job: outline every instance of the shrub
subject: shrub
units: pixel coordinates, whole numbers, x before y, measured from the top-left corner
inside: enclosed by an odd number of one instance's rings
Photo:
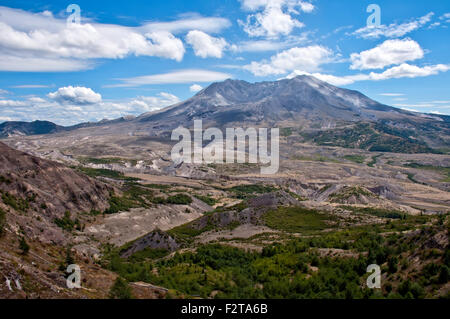
[[[273,210],[266,213],[263,218],[267,226],[273,229],[281,230],[289,232],[306,232],[319,231],[328,227],[325,221],[334,219],[333,217],[317,211],[299,207],[281,207],[276,210]]]
[[[176,194],[178,195],[170,196],[166,199],[166,203],[168,204],[183,205],[188,205],[192,203],[192,199],[190,196],[183,194]]]
[[[11,179],[8,178],[3,176],[4,175],[0,175],[0,183],[4,183],[8,185],[12,183]]]
[[[270,193],[276,191],[276,188],[272,186],[258,185],[238,185],[228,189],[230,192],[234,193],[236,198],[241,199],[247,199],[253,197],[257,194],[263,194]]]
[[[28,210],[29,206],[28,201],[20,198],[17,198],[11,194],[7,192],[6,193],[2,193],[2,201],[7,205],[13,208],[14,210],[19,211],[25,212]]]
[[[110,300],[111,299],[131,299],[132,297],[132,293],[128,283],[124,278],[118,277],[111,288],[109,295]]]
[[[69,211],[66,211],[63,218],[57,218],[53,221],[56,225],[64,230],[71,231],[77,223],[77,222],[72,220],[71,217],[71,215]]]
[[[397,272],[398,266],[398,258],[395,256],[393,256],[388,259],[388,267],[389,271],[391,274]]]
[[[19,244],[19,248],[22,252],[23,255],[29,254],[28,253],[30,249],[30,247],[26,241],[24,237],[21,237]]]
[[[438,279],[438,283],[441,284],[446,284],[449,280],[449,268],[446,266],[444,264],[441,268]]]
[[[196,198],[202,201],[210,206],[212,206],[216,204],[216,200],[213,198],[208,196],[196,195],[195,196]]]
[[[124,197],[120,197],[112,196],[109,201],[110,207],[103,213],[108,214],[115,214],[121,211],[129,211],[131,207],[132,208],[133,208],[137,207],[136,203],[130,199],[128,199]]]
[[[6,224],[6,215],[4,211],[0,208],[0,236],[3,235],[5,226]]]

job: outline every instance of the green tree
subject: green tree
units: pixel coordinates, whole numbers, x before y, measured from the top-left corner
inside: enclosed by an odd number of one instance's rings
[[[21,237],[19,244],[19,248],[21,249],[23,255],[25,255],[29,252],[30,248],[30,247],[26,241],[24,237]]]
[[[391,274],[397,272],[398,266],[398,258],[395,256],[393,256],[388,259],[388,267],[389,271]]]
[[[438,279],[438,283],[442,284],[446,284],[449,280],[449,268],[447,266],[443,265],[441,268],[440,273]]]
[[[132,294],[131,289],[128,283],[124,278],[118,277],[115,282],[111,288],[109,295],[110,300],[111,299],[132,299]]]

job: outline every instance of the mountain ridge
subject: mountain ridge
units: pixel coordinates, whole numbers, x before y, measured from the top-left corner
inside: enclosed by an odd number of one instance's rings
[[[229,79],[225,81],[213,83],[190,98],[184,101],[157,111],[142,114],[134,118],[121,118],[113,120],[106,120],[96,123],[84,123],[70,127],[60,127],[47,134],[58,133],[68,134],[82,128],[84,135],[143,135],[167,138],[172,130],[180,126],[191,128],[195,119],[203,119],[203,128],[214,127],[222,128],[229,127],[267,127],[296,128],[304,132],[330,130],[360,123],[382,123],[388,130],[401,130],[400,135],[406,138],[410,135],[415,139],[437,147],[450,147],[450,117],[412,112],[400,109],[380,103],[357,91],[337,87],[310,76],[303,75],[288,79],[252,83],[241,80]],[[5,135],[0,128],[0,137]]]

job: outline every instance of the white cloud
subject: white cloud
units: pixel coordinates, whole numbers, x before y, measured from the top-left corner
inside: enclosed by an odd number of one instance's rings
[[[439,104],[450,104],[450,101],[433,101],[430,103]]]
[[[109,85],[105,87],[133,87],[145,85],[167,84],[171,84],[192,83],[193,81],[202,83],[209,82],[222,81],[231,78],[232,76],[228,74],[224,73],[206,70],[198,69],[186,69],[162,74],[158,74],[138,77],[121,79],[122,83],[123,84]]]
[[[151,22],[147,23],[139,28],[146,32],[152,32],[163,31],[170,32],[176,34],[188,31],[193,29],[198,30],[209,33],[218,33],[227,28],[231,26],[231,24],[229,20],[225,18],[215,17],[203,17],[195,14],[191,15],[186,15],[177,20],[169,22]]]
[[[77,100],[73,103],[70,99],[60,101],[52,99],[48,100],[38,97],[32,97],[25,100],[10,101],[4,101],[0,100],[1,115],[0,120],[32,121],[37,120],[49,120],[61,125],[71,125],[86,122],[96,122],[105,119],[114,119],[130,115],[137,116],[143,113],[154,111],[177,103],[181,100],[174,95],[166,92],[162,92],[155,96],[141,96],[131,99],[111,101],[102,101],[92,104],[77,104]]]
[[[227,47],[227,42],[222,38],[216,38],[209,35],[201,31],[197,30],[193,30],[188,33],[186,39],[187,43],[189,43],[194,48],[195,55],[203,58],[212,57],[218,58],[222,58],[224,49]]]
[[[309,2],[298,0],[241,0],[242,6],[245,10],[256,13],[248,15],[245,22],[238,20],[238,22],[249,36],[254,37],[259,37],[263,36],[272,37],[277,37],[281,35],[289,35],[295,28],[299,28],[305,25],[293,16],[298,15],[301,11],[309,13],[314,10],[314,6]]]
[[[44,99],[39,97],[32,97],[28,98],[29,101],[33,103],[44,103],[48,102]]]
[[[441,23],[439,22],[435,22],[431,24],[430,25],[428,28],[431,29],[435,28],[441,25]]]
[[[438,19],[443,20],[447,20],[444,22],[449,23],[450,23],[450,13],[446,13],[444,14]]]
[[[2,89],[0,89],[0,96],[3,96],[9,94],[10,92],[6,90]]]
[[[382,93],[378,95],[382,96],[393,97],[398,97],[403,96],[406,94],[398,93]]]
[[[0,123],[2,123],[8,121],[12,121],[13,119],[9,117],[6,117],[0,116]]]
[[[359,37],[366,39],[376,39],[382,37],[392,38],[396,38],[401,37],[426,25],[430,21],[434,14],[435,13],[431,12],[426,15],[422,17],[415,19],[412,21],[400,24],[394,23],[387,25],[382,25],[377,27],[369,26],[356,30],[353,34]]]
[[[21,85],[11,86],[11,88],[22,89],[34,89],[45,88],[49,88],[50,86],[51,85],[47,85],[31,84],[24,84],[26,85]]]
[[[340,76],[331,75],[329,74],[315,73],[311,73],[299,70],[295,70],[285,78],[293,78],[300,75],[305,75],[312,76],[320,80],[328,83],[333,85],[340,86],[351,84],[358,81],[365,79],[365,75]]]
[[[0,100],[0,107],[24,107],[28,105],[25,101],[13,100]]]
[[[72,59],[36,57],[28,56],[14,56],[1,53],[1,43],[0,45],[0,71],[27,72],[62,72],[86,70],[93,68],[94,64],[90,61]]]
[[[282,74],[295,70],[300,70],[308,72],[312,72],[319,69],[320,65],[331,62],[333,53],[330,49],[321,46],[315,45],[314,46],[302,47],[295,47],[277,54],[271,57],[270,61],[254,62],[243,67],[257,76],[262,76]]]
[[[234,46],[234,50],[237,52],[256,52],[277,51],[296,46],[304,45],[311,42],[309,38],[310,32],[303,32],[299,35],[291,35],[286,37],[281,40],[269,40],[271,39],[257,40],[243,41]]]
[[[426,77],[450,70],[450,65],[445,65],[441,64],[421,67],[405,63],[399,66],[393,67],[381,73],[372,72],[368,74],[359,74],[343,76],[337,76],[328,74],[316,73],[310,73],[300,70],[296,70],[287,76],[287,78],[292,78],[299,75],[308,75],[313,76],[321,80],[337,86],[353,84],[353,83],[361,81],[378,81],[392,79]]]
[[[387,66],[399,64],[408,61],[412,61],[423,58],[424,52],[420,46],[416,41],[409,39],[399,40],[395,39],[393,40],[388,40],[374,48],[360,53],[355,53],[351,54],[351,69],[357,69],[361,70],[372,69],[381,69]]]
[[[168,106],[173,105],[180,102],[180,99],[176,96],[172,94],[164,92],[160,92],[158,96],[149,97],[147,96],[141,96],[136,98],[132,100],[128,103],[128,107],[133,110],[133,113],[138,114],[154,111],[162,108]]]
[[[231,25],[227,19],[194,15],[187,16],[171,22],[151,22],[135,27],[100,23],[84,20],[89,23],[67,25],[65,19],[56,17],[48,13],[35,13],[0,6],[0,71],[47,72],[76,71],[89,69],[95,66],[92,59],[122,59],[132,55],[157,57],[181,61],[185,53],[183,42],[172,34],[194,29],[204,32],[218,32]]]
[[[195,85],[190,86],[190,91],[194,93],[201,91],[203,88],[203,87],[197,84],[193,84]]]
[[[424,77],[437,74],[441,72],[445,72],[450,70],[450,65],[446,65],[442,64],[420,67],[404,63],[399,66],[394,67],[387,70],[382,73],[370,73],[370,78],[374,80],[384,80],[398,78],[409,78]]]
[[[83,105],[94,104],[98,103],[102,101],[102,96],[89,88],[83,87],[77,87],[69,86],[60,88],[55,92],[47,94],[49,98],[58,102],[62,104],[68,104]]]
[[[130,55],[159,56],[180,61],[184,54],[184,48],[181,40],[174,37],[171,33],[164,31],[142,34],[125,27],[114,25],[88,24],[73,24],[69,27],[64,26],[57,32],[52,32],[46,29],[34,29],[27,32],[17,30],[0,21],[0,47],[2,51],[19,52],[23,55],[35,57],[82,58],[82,59],[103,58],[118,59]]]

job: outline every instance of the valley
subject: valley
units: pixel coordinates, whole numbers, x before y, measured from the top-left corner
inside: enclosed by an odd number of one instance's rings
[[[9,298],[271,298],[449,298],[450,157],[448,153],[448,117],[416,114],[384,106],[356,92],[348,92],[312,78],[300,77],[292,80],[251,84],[241,81],[228,81],[211,85],[190,100],[141,117],[108,122],[40,135],[13,135],[1,140],[0,203],[1,246],[0,275],[6,278],[17,278],[23,283],[22,290],[1,288],[0,295]],[[181,124],[190,128],[195,117],[201,117],[209,127],[265,127],[280,127],[280,170],[274,175],[260,175],[260,164],[197,164],[172,162],[170,152],[176,141],[170,141],[170,130]],[[67,265],[79,264],[82,271],[82,289],[71,290],[66,287]],[[367,267],[370,263],[380,265],[382,272],[382,289],[367,289]],[[249,113],[231,113],[243,109]]]

